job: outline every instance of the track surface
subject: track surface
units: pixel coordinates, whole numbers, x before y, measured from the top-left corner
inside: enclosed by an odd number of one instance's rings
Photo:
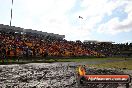
[[[35,63],[25,64],[17,65],[19,64],[11,65],[0,65],[0,88],[80,88],[78,87],[82,88],[83,87],[78,85],[78,84],[76,72],[76,66],[79,64],[77,63],[68,62],[66,63]],[[116,74],[121,73],[123,72],[113,69],[99,69],[91,68],[87,70],[87,71],[92,74],[92,73],[101,74],[99,73]],[[102,84],[101,85],[99,84],[95,85],[91,84],[93,85],[89,85],[85,88],[112,88],[110,87],[117,88],[124,88],[124,85],[114,84],[115,85],[111,84],[106,85]],[[129,73],[128,70],[127,72]]]

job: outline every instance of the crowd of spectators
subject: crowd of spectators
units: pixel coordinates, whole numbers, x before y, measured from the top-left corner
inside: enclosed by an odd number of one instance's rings
[[[25,33],[13,32],[9,31],[11,32],[2,31],[1,29],[0,34],[0,57],[3,58],[10,58],[15,57],[19,58],[24,57],[38,57],[55,56],[63,57],[76,56],[96,56],[98,53],[92,50],[85,48],[83,43],[79,43],[71,41],[68,41],[64,39],[60,39],[53,36],[47,36],[35,34],[29,33]]]
[[[91,43],[93,44],[87,43],[83,43],[80,41],[68,41],[64,39],[60,39],[53,36],[41,35],[30,33],[29,32],[27,33],[12,32],[10,31],[8,32],[0,30],[0,58],[10,58],[15,57],[19,58],[24,57],[42,57],[51,56],[56,57],[54,56],[61,57],[79,56],[95,56],[99,57],[110,56],[119,56],[126,52],[121,52],[124,51],[130,51],[131,53],[132,47],[132,43],[128,44],[121,44],[103,43]],[[129,56],[130,55],[132,54],[128,52]]]
[[[132,56],[132,43],[127,43],[117,44],[110,42],[98,42],[94,43],[90,44],[92,43],[84,43],[85,47],[89,49],[93,50],[99,53],[102,53],[106,56],[112,57],[119,56]]]

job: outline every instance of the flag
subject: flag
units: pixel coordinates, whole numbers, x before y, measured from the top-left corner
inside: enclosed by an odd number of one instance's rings
[[[83,17],[79,16],[79,18],[83,19]]]

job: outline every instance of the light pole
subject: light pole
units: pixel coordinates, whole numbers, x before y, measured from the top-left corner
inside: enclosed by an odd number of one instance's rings
[[[13,5],[13,0],[12,1],[11,11],[11,15],[10,24],[11,27],[12,17],[13,13],[12,9]]]

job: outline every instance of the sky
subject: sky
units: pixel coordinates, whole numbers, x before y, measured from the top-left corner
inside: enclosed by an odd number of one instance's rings
[[[0,0],[0,24],[2,24],[9,25],[10,21],[10,11],[12,7],[13,11],[12,26],[20,27],[26,29],[31,29],[45,32],[63,35],[65,35],[65,39],[70,41],[81,40],[81,41],[88,40],[107,41],[111,41],[117,43],[119,43],[132,42],[132,0],[14,0],[13,5],[11,3],[12,0]],[[81,18],[78,17],[80,16]]]

